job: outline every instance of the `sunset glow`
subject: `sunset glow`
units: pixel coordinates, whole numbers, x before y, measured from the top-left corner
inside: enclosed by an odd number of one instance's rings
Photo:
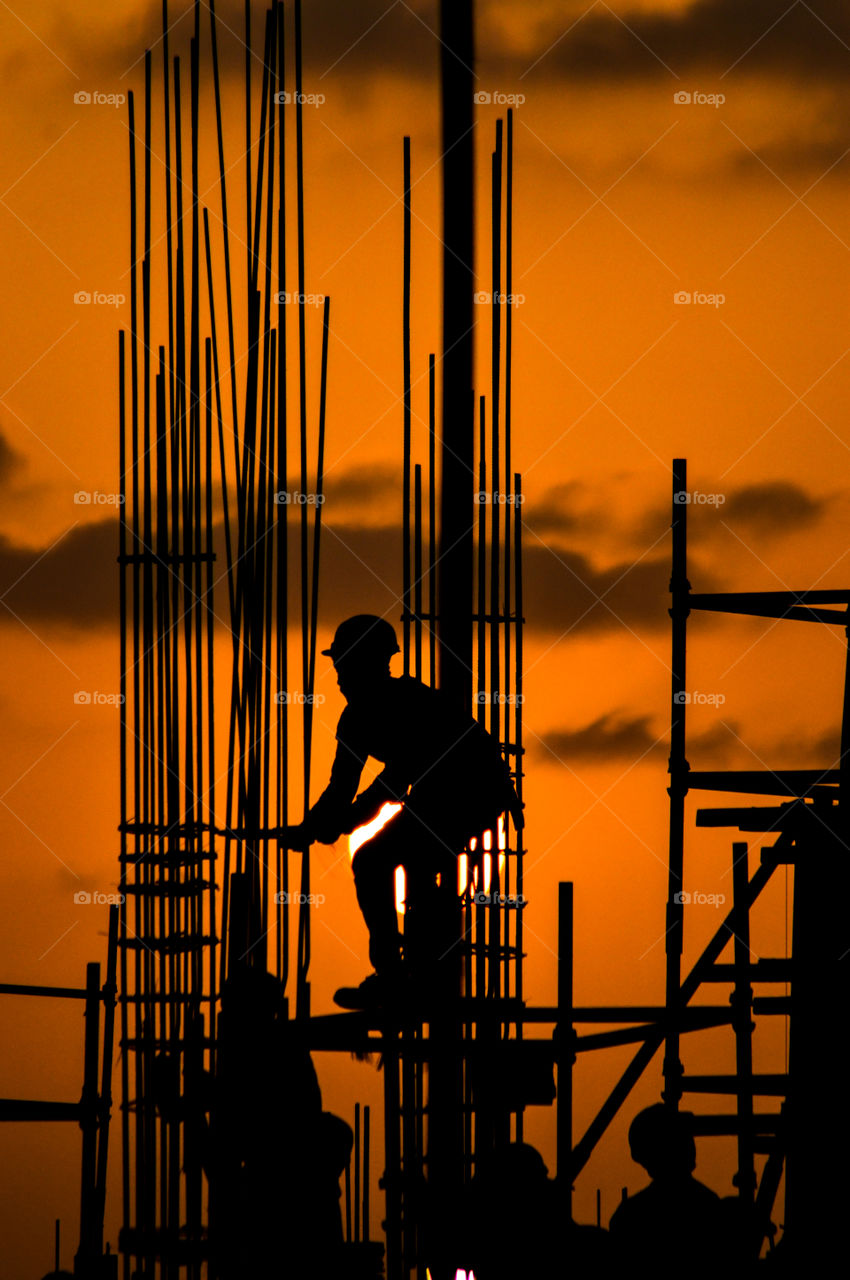
[[[401,810],[402,805],[398,803],[387,802],[382,807],[377,816],[368,823],[357,828],[349,835],[349,853],[351,860],[361,846],[371,839]]]
[[[493,289],[490,187],[495,125],[514,91],[512,303],[511,466],[522,473],[522,707],[502,704],[516,650],[486,658],[486,724],[503,743],[521,710],[522,748],[504,754],[523,794],[523,878],[513,879],[509,817],[458,855],[458,894],[523,892],[528,911],[506,911],[524,954],[523,1000],[550,1009],[558,1001],[558,885],[572,883],[575,1006],[658,1006],[665,994],[670,697],[670,460],[688,456],[690,577],[695,593],[848,587],[850,433],[845,426],[850,376],[850,124],[846,110],[850,19],[836,0],[729,4],[727,0],[609,0],[605,5],[478,0],[475,291]],[[223,0],[220,17],[222,151],[229,186],[234,335],[221,279],[225,244],[211,75],[210,6],[171,0],[167,49],[158,5],[13,5],[0,14],[8,72],[1,90],[5,324],[0,356],[0,588],[3,664],[1,981],[73,988],[108,954],[105,898],[119,887],[120,754],[119,657],[119,328],[125,332],[127,429],[136,350],[138,395],[158,403],[158,346],[183,330],[167,318],[163,51],[181,63],[184,259],[191,262],[191,43],[195,10],[201,12],[199,217],[207,223],[214,282],[208,291],[201,230],[199,377],[213,304],[217,319],[216,392],[204,398],[230,467],[246,414],[252,205],[259,147],[246,144],[242,4]],[[305,7],[306,302],[271,313],[278,351],[285,349],[290,432],[276,520],[291,522],[276,648],[294,683],[270,683],[288,707],[289,768],[271,772],[295,822],[328,784],[345,700],[327,657],[303,680],[297,529],[314,475],[321,402],[322,299],[331,298],[323,494],[320,584],[316,652],[323,654],[340,619],[367,610],[402,628],[403,270],[403,137],[410,135],[412,219],[409,425],[413,461],[423,463],[423,560],[428,560],[429,357],[435,352],[436,438],[442,429],[442,243],[438,4],[372,6],[328,0]],[[689,641],[689,760],[693,770],[830,769],[839,758],[845,651],[832,629],[717,614],[695,619]],[[8,1124],[0,1174],[4,1276],[42,1275],[60,1217],[64,1267],[73,1258],[80,1207],[78,1126]],[[290,963],[309,952],[312,1014],[329,1014],[337,988],[360,983],[369,967],[368,940],[344,851],[316,843],[306,859],[291,849],[287,884],[324,895],[307,938],[284,910],[262,951]],[[82,1002],[24,997],[1,1001],[5,1098],[78,1099],[83,1055]],[[205,720],[204,754],[217,790],[198,795],[197,821],[223,832],[231,701],[234,672],[222,488],[213,485],[214,631],[207,666],[216,713]],[[731,895],[732,838],[722,828],[693,829],[699,796],[688,794],[683,972],[696,964],[717,922],[717,892]],[[574,1220],[607,1222],[626,1184],[641,1184],[626,1141],[631,1116],[659,1095],[663,1059],[658,1053],[575,1184]],[[356,1101],[372,1107],[371,1229],[382,1221],[383,1074],[328,1053],[316,1059],[325,1109],[351,1120]],[[138,315],[142,306],[145,155],[152,163],[149,386],[141,333],[131,342],[129,93],[135,100]],[[584,1134],[619,1072],[619,1049],[578,1056],[572,1132]],[[792,931],[793,873],[767,894],[752,945],[780,958]],[[121,1225],[121,1053],[116,1047],[105,1237],[115,1249]],[[716,1030],[682,1038],[684,1078],[729,1071],[733,1048]],[[729,1197],[738,1149],[728,1136],[699,1138],[698,1177]],[[492,308],[476,304],[474,390],[490,433]],[[786,1071],[786,1014],[771,1018],[753,1072]],[[252,133],[260,138],[264,4],[253,0]],[[528,1106],[524,1132],[553,1168],[556,1143],[552,1109]],[[296,300],[298,223],[284,202],[285,298]],[[402,810],[390,802],[347,837],[350,860]],[[152,50],[153,136],[144,146],[144,49]],[[296,105],[280,111],[288,171],[295,168]],[[303,482],[296,443],[302,383],[310,467]],[[174,684],[171,699],[181,709],[207,686]],[[158,674],[168,649],[129,655]],[[230,844],[209,836],[220,882]],[[172,231],[176,256],[177,181],[172,133]],[[395,910],[404,915],[405,871],[396,869]],[[464,907],[489,929],[496,909]],[[304,795],[307,707],[312,736]]]

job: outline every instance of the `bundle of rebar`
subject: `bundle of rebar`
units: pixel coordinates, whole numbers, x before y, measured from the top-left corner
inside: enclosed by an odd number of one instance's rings
[[[145,1275],[198,1275],[208,1252],[205,1192],[205,1151],[209,1082],[215,1070],[216,1014],[220,990],[236,965],[267,967],[288,987],[291,950],[295,950],[294,1013],[309,1016],[309,857],[301,855],[297,946],[291,946],[287,900],[291,868],[282,834],[289,813],[288,558],[294,546],[301,599],[304,806],[309,800],[330,301],[325,300],[317,423],[308,417],[301,7],[294,7],[294,95],[284,88],[287,48],[283,6],[275,0],[264,19],[261,84],[252,84],[251,7],[245,4],[245,231],[237,233],[231,218],[215,5],[205,6],[210,75],[201,75],[202,6],[195,3],[187,90],[180,57],[169,58],[169,17],[163,3],[161,84],[155,93],[152,54],[146,52],[143,122],[129,93],[131,322],[119,339],[121,511],[121,852],[121,982],[124,1275],[141,1266]],[[320,495],[290,528],[287,432],[286,309],[297,298],[299,361],[297,429],[301,492]],[[216,765],[214,672],[219,632],[229,639],[231,666],[226,764]],[[218,177],[213,203],[203,207],[199,181],[202,90],[214,104]],[[286,288],[286,219],[295,219],[297,292]],[[152,138],[158,108],[165,152],[161,159]],[[292,115],[295,134],[294,165],[285,150]],[[239,245],[245,252],[244,278],[236,264]]]

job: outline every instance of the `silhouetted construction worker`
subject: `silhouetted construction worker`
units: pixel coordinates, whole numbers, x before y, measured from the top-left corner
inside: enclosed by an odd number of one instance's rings
[[[287,1018],[282,987],[276,977],[260,968],[236,962],[224,986],[218,1032],[218,1050],[207,1147],[207,1168],[210,1184],[210,1233],[217,1280],[250,1280],[276,1276],[314,1276],[322,1280],[344,1274],[339,1178],[350,1158],[353,1132],[342,1119],[324,1110],[318,1077],[298,1024]]]
[[[552,1179],[541,1154],[532,1145],[517,1141],[495,1149],[478,1158],[475,1175],[455,1207],[455,1218],[450,1233],[449,1251],[460,1266],[479,1280],[519,1280],[524,1277],[609,1276],[610,1242],[607,1233],[596,1227],[576,1224],[565,1213],[566,1202],[558,1179]],[[501,1205],[509,1206],[509,1215],[500,1222],[497,1208]]]
[[[375,615],[358,615],[341,623],[326,654],[332,659],[346,704],[336,729],[337,749],[328,786],[301,825],[288,829],[289,847],[303,849],[315,840],[328,844],[374,819],[386,802],[402,802],[403,807],[374,837],[359,849],[352,863],[358,901],[370,933],[370,959],[376,972],[356,988],[339,991],[335,998],[343,1007],[363,1008],[396,994],[404,978],[394,890],[395,869],[403,865],[407,878],[408,911],[419,917],[417,936],[429,942],[432,960],[438,960],[454,943],[444,906],[457,884],[456,856],[474,834],[496,829],[500,815],[509,810],[517,826],[522,822],[518,800],[498,744],[478,722],[460,712],[444,694],[409,676],[391,677],[389,661],[399,648],[393,626]],[[385,764],[382,773],[358,796],[361,773],[370,756]]]
[[[719,1196],[692,1176],[697,1161],[691,1113],[673,1111],[662,1103],[639,1112],[629,1128],[629,1142],[632,1158],[650,1174],[650,1185],[621,1203],[611,1218],[610,1229],[621,1263],[632,1266],[642,1261],[652,1273],[664,1277],[691,1275],[706,1277],[716,1275],[721,1267],[727,1274],[738,1261],[729,1246],[733,1238],[729,1213],[725,1211]]]

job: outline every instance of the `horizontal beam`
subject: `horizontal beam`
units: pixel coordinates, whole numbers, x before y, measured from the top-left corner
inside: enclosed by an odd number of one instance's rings
[[[785,1128],[785,1119],[779,1112],[755,1114],[751,1117],[740,1117],[735,1114],[698,1114],[690,1121],[689,1126],[695,1135],[710,1136],[735,1136],[742,1132],[761,1135],[765,1137],[783,1133]]]
[[[850,619],[847,608],[850,603],[850,591],[809,591],[799,592],[774,592],[690,593],[687,597],[688,606],[695,610],[759,617],[777,618],[843,626],[847,626]],[[840,610],[816,607],[830,604],[844,604],[846,609]]]
[[[640,1042],[657,1031],[657,1023],[650,1023],[639,1027],[608,1031],[580,1036],[576,1040],[574,1046],[576,1052],[586,1052]],[[718,1011],[709,1011],[708,1016],[696,1016],[703,1013],[701,1008],[688,1011],[694,1016],[680,1021],[678,1029],[681,1033],[696,1031],[727,1025],[732,1022],[736,1015],[729,1007]]]
[[[32,1100],[0,1099],[0,1121],[17,1122],[34,1122],[79,1121],[84,1113],[80,1103],[68,1103]]]
[[[702,982],[733,982],[744,980],[751,983],[760,982],[791,982],[793,972],[793,965],[791,959],[775,958],[760,960],[742,967],[731,963],[715,963],[702,978]]]
[[[705,828],[721,828],[734,827],[745,832],[765,833],[795,830],[804,822],[814,818],[829,821],[831,805],[824,811],[822,806],[809,805],[797,800],[776,806],[718,807],[697,810],[695,826]]]
[[[87,995],[85,988],[60,987],[4,983],[0,983],[0,995],[9,994],[54,998],[85,999]]]
[[[770,770],[738,771],[686,771],[680,777],[688,790],[701,790],[762,795],[783,795],[798,797],[809,794],[819,786],[838,786],[841,777],[840,771],[832,769],[810,770]]]
[[[742,1091],[749,1093],[756,1095],[785,1097],[789,1091],[790,1076],[784,1074],[754,1074],[748,1079],[732,1075],[686,1075],[682,1077],[682,1087],[685,1092],[712,1094],[730,1094],[735,1095]]]

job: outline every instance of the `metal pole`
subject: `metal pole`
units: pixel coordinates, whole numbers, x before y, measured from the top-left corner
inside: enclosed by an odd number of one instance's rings
[[[461,707],[469,710],[471,703],[472,652],[470,622],[472,595],[474,440],[468,409],[473,386],[474,189],[473,109],[474,52],[472,0],[441,0],[440,17],[442,96],[443,213],[443,395],[439,610],[439,645],[440,685]]]
[[[94,1262],[96,1245],[97,1193],[98,1081],[100,991],[100,967],[98,963],[88,963],[86,974],[84,1077],[81,1101],[82,1157],[80,1225],[80,1244],[75,1260],[75,1272],[79,1275],[87,1275]]]
[[[559,928],[558,959],[558,1022],[555,1033],[557,1042],[557,1089],[556,1144],[557,1176],[565,1219],[569,1223],[572,1213],[572,1131],[573,1085],[572,1076],[574,1059],[573,1044],[573,883],[561,881],[558,892]]]
[[[670,586],[672,601],[671,713],[669,850],[668,893],[666,924],[666,1003],[669,1013],[676,1010],[680,1002],[681,965],[683,945],[683,907],[681,899],[683,884],[684,815],[688,766],[685,741],[686,707],[686,645],[689,583],[687,577],[687,465],[685,459],[675,459],[673,467],[672,529],[673,533],[672,571]],[[664,1065],[664,1101],[677,1110],[681,1094],[681,1065],[679,1059],[679,1031],[674,1018],[668,1024]]]

